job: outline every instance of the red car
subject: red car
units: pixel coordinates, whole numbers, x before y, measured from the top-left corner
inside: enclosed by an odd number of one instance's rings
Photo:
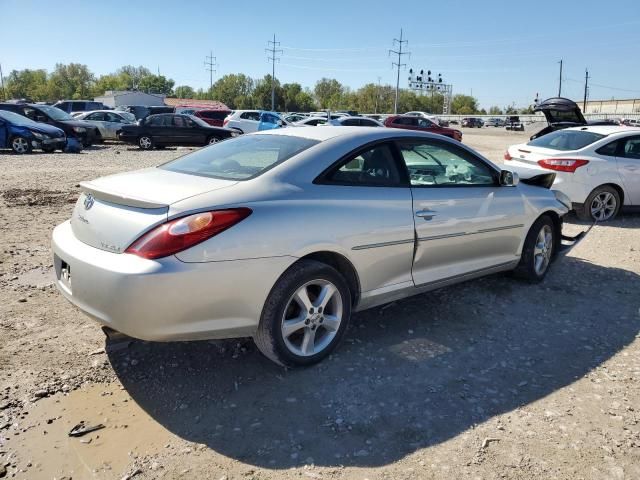
[[[213,109],[195,105],[190,106],[188,105],[184,105],[176,107],[176,113],[189,114],[200,118],[210,125],[218,127],[223,127],[223,120],[233,112],[230,110],[225,110]]]
[[[462,141],[462,132],[458,130],[450,128],[442,127],[434,122],[426,118],[416,116],[402,115],[388,117],[384,122],[384,126],[392,128],[398,128],[422,131],[443,135],[458,141]]]

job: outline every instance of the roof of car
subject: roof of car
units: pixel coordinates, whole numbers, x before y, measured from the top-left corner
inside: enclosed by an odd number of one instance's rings
[[[447,140],[440,135],[433,134],[412,130],[395,129],[375,127],[349,126],[333,126],[327,125],[317,128],[284,128],[260,131],[251,135],[284,135],[308,138],[313,140],[324,141],[334,138],[345,136],[360,137],[368,141],[373,141],[381,139],[399,137],[409,137],[424,136]]]
[[[640,132],[640,127],[625,126],[619,125],[596,125],[592,126],[584,126],[572,127],[565,130],[586,131],[595,133],[603,135],[609,135],[617,133],[634,132]]]

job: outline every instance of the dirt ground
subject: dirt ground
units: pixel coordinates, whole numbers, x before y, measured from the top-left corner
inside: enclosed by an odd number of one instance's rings
[[[532,287],[502,274],[425,294],[355,315],[343,345],[327,360],[309,369],[283,370],[262,357],[249,339],[167,344],[116,340],[107,342],[99,327],[64,300],[54,289],[49,241],[52,228],[69,217],[81,181],[106,174],[159,164],[184,153],[180,150],[145,152],[122,145],[104,145],[78,154],[0,155],[0,477],[23,479],[123,479],[133,478],[290,479],[639,479],[640,471],[640,214],[625,214],[611,223],[596,226],[581,244],[554,265],[543,283]],[[464,141],[498,163],[506,147],[530,135],[488,128],[464,131]],[[81,437],[68,437],[69,430],[80,422],[105,427]],[[574,233],[583,227],[570,217],[567,229]]]

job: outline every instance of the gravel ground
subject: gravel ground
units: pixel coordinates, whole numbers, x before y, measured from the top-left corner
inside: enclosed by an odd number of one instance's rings
[[[551,479],[640,479],[640,234],[640,214],[626,214],[606,225],[598,225],[569,256],[557,262],[542,285],[524,285],[502,274],[421,295],[355,315],[344,345],[327,361],[308,369],[284,370],[261,357],[250,340],[160,344],[119,340],[107,341],[96,325],[66,302],[53,288],[49,240],[52,228],[69,217],[81,181],[106,174],[159,164],[184,153],[176,149],[148,152],[113,144],[90,149],[79,155],[37,154],[22,157],[0,152],[0,478],[34,479],[208,478],[217,479],[325,478],[340,479]],[[498,163],[508,145],[525,140],[536,125],[523,134],[496,129],[464,130],[464,141]],[[106,427],[79,438],[67,437],[68,430],[81,421]],[[569,218],[568,230],[584,228]]]

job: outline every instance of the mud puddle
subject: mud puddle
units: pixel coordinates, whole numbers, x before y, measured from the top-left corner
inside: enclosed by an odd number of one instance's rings
[[[78,192],[68,191],[60,191],[40,189],[25,189],[13,188],[3,191],[1,194],[4,200],[9,207],[26,206],[61,206],[67,204],[71,204],[76,202],[78,196]]]
[[[0,450],[6,451],[11,458],[8,473],[16,473],[15,478],[42,479],[62,478],[85,479],[109,479],[120,478],[128,472],[137,459],[158,453],[171,439],[172,435],[140,408],[118,384],[96,385],[74,391],[65,396],[61,395],[45,398],[34,404],[20,420],[4,433],[5,441],[0,438]],[[105,428],[77,437],[69,437],[68,432],[82,420],[88,426],[103,424]]]

